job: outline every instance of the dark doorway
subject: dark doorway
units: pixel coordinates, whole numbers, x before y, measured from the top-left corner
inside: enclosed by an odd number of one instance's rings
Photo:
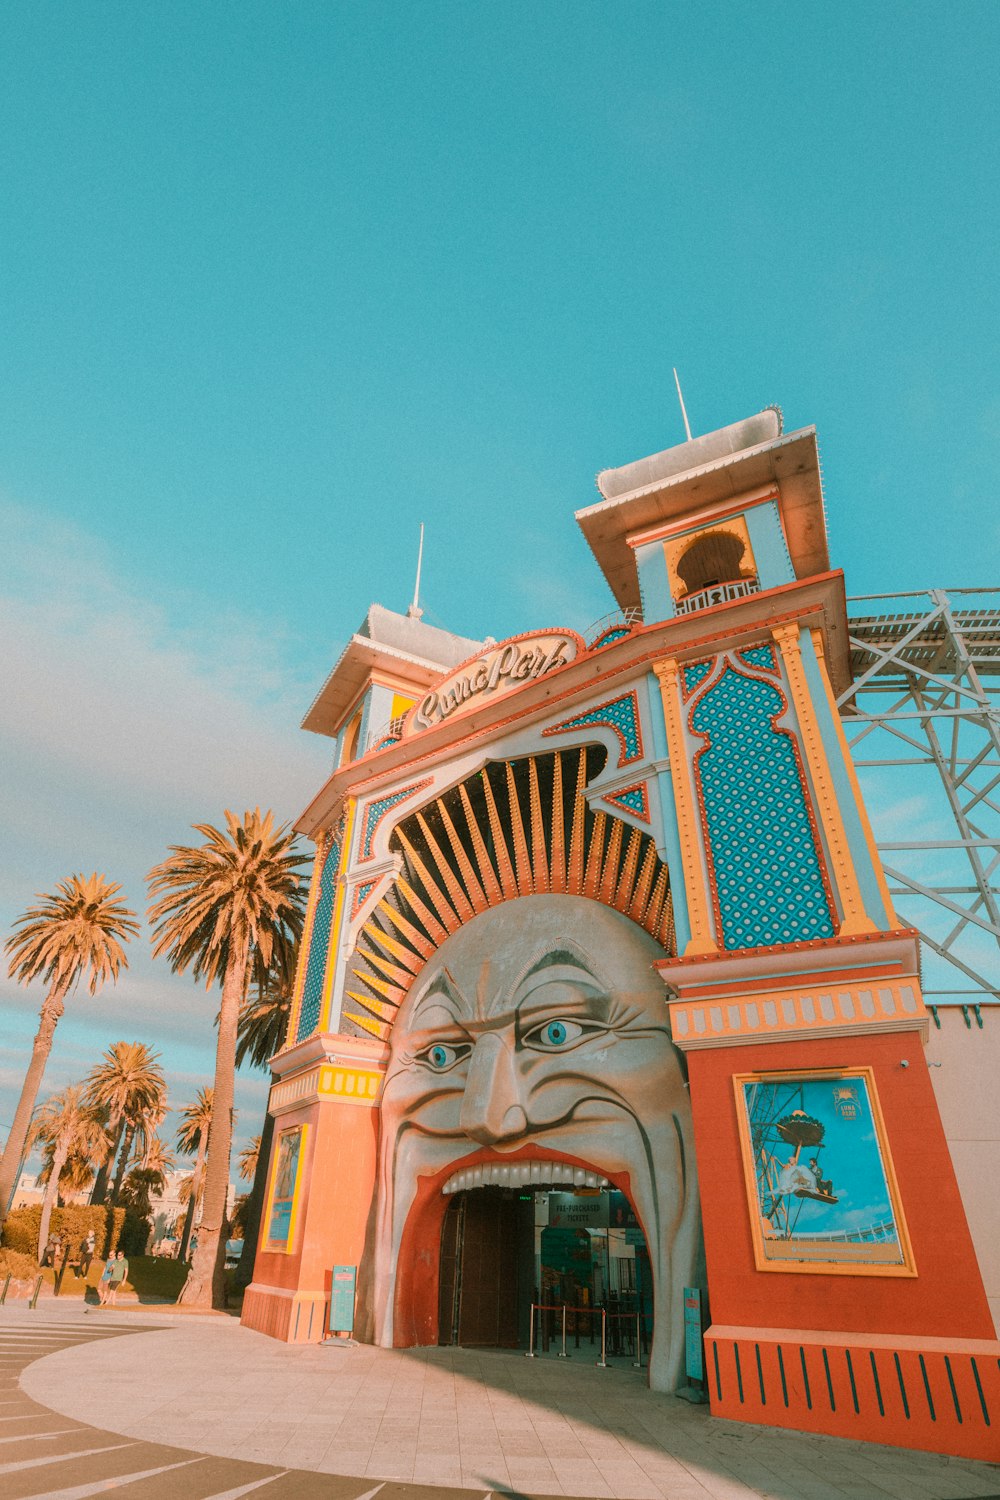
[[[448,1207],[442,1230],[439,1293],[439,1343],[472,1347],[517,1348],[521,1340],[520,1304],[531,1302],[531,1255],[533,1220],[531,1199],[522,1200],[516,1193],[493,1187],[483,1187],[455,1194]]]

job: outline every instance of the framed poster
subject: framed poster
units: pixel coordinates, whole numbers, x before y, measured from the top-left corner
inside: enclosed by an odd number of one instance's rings
[[[268,1205],[265,1245],[266,1250],[290,1253],[292,1249],[299,1189],[304,1162],[307,1126],[302,1125],[281,1133],[277,1139]]]
[[[770,1073],[735,1076],[737,1110],[757,1269],[889,1276],[916,1275],[903,1212],[871,1068],[860,1068],[844,1072]]]

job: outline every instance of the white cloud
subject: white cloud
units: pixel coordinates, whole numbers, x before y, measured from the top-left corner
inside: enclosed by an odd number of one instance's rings
[[[267,568],[247,582],[249,606],[244,617],[216,610],[211,599],[157,597],[154,588],[121,576],[114,558],[81,529],[34,515],[12,502],[0,503],[0,689],[4,710],[0,720],[0,809],[6,844],[0,868],[0,923],[5,934],[34,897],[74,871],[100,870],[122,884],[130,906],[145,906],[144,876],[174,842],[196,841],[190,826],[197,821],[221,822],[225,807],[271,806],[282,821],[296,816],[325,778],[329,744],[298,730],[299,719],[331,662],[268,619]],[[147,1041],[161,1051],[174,1102],[213,1076],[217,995],[152,961],[145,931],[129,948],[130,970],[93,999],[83,991],[73,996],[58,1030],[43,1093],[82,1076],[111,1042],[123,1038]],[[10,1122],[44,989],[1,979],[0,1026],[4,1064],[0,1077],[0,1122]],[[257,1131],[266,1084],[248,1076],[237,1085],[254,1103],[245,1134]]]

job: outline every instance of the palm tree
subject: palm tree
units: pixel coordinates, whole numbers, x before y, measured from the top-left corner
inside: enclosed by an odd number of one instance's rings
[[[251,1138],[238,1155],[240,1176],[244,1181],[252,1181],[257,1169],[262,1136],[258,1135]]]
[[[286,825],[275,829],[272,812],[262,815],[259,809],[244,813],[242,821],[226,810],[226,832],[207,824],[195,826],[206,842],[199,846],[172,846],[171,856],[149,873],[154,956],[167,955],[175,972],[191,969],[194,977],[222,983],[214,1089],[214,1108],[208,1148],[202,1223],[192,1269],[179,1300],[187,1306],[224,1306],[224,1228],[230,1164],[236,1045],[239,1011],[253,976],[266,976],[283,949],[299,938],[304,920],[305,886],[298,869],[305,861]]]
[[[214,1091],[210,1088],[203,1088],[198,1091],[197,1101],[181,1110],[181,1123],[177,1132],[177,1149],[186,1155],[197,1154],[193,1175],[182,1184],[182,1191],[189,1180],[193,1189],[180,1200],[188,1203],[178,1257],[182,1261],[187,1259],[194,1219],[204,1186],[204,1167],[213,1108]]]
[[[89,990],[92,996],[109,977],[114,982],[127,963],[123,947],[139,930],[134,913],[117,899],[122,888],[95,873],[89,877],[74,875],[57,885],[57,894],[39,894],[38,903],[15,921],[16,933],[5,944],[10,960],[8,973],[24,984],[39,976],[49,985],[23,1086],[0,1166],[0,1225],[5,1217],[22,1159],[33,1111],[58,1022],[70,987],[89,970]]]
[[[152,1210],[151,1198],[153,1194],[162,1194],[166,1185],[166,1178],[163,1171],[151,1168],[135,1167],[129,1172],[122,1185],[121,1202],[127,1209],[131,1209],[140,1219],[149,1219]]]
[[[175,1165],[175,1156],[167,1143],[157,1134],[153,1133],[148,1140],[141,1161],[142,1170],[156,1171],[164,1175],[173,1169]]]
[[[44,1195],[39,1229],[38,1258],[42,1258],[48,1237],[52,1209],[55,1203],[63,1170],[71,1154],[95,1161],[102,1160],[108,1149],[107,1134],[93,1107],[88,1105],[83,1085],[72,1085],[48,1099],[36,1115],[33,1127],[33,1137],[51,1149],[51,1165]]]
[[[256,1068],[267,1069],[269,1062],[285,1043],[293,995],[299,947],[298,943],[282,948],[270,970],[258,981],[256,995],[247,1000],[240,1012],[236,1058],[238,1067],[246,1061]],[[243,1212],[243,1247],[234,1278],[236,1286],[246,1288],[252,1279],[266,1186],[266,1177],[273,1136],[273,1118],[266,1108],[255,1167],[253,1184]]]
[[[111,1201],[116,1203],[136,1132],[141,1128],[143,1119],[152,1112],[162,1119],[162,1110],[165,1114],[166,1085],[158,1054],[144,1043],[119,1041],[107,1049],[101,1062],[92,1069],[87,1081],[88,1099],[91,1105],[106,1112],[113,1145],[107,1165],[99,1174],[92,1198],[96,1204],[105,1200],[109,1169],[118,1161]]]

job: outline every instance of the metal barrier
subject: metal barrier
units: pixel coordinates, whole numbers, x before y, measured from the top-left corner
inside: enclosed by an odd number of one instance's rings
[[[12,1274],[8,1273],[6,1276],[3,1287],[2,1292],[0,1292],[0,1306],[2,1306],[5,1302],[12,1278]]]
[[[42,1275],[39,1275],[36,1282],[35,1288],[29,1303],[29,1311],[35,1308],[43,1281]]]
[[[536,1358],[536,1313],[548,1312],[561,1314],[560,1328],[561,1344],[557,1357],[564,1359],[571,1357],[567,1350],[567,1313],[586,1314],[591,1328],[591,1342],[593,1342],[593,1317],[599,1312],[601,1319],[600,1356],[596,1363],[598,1368],[609,1368],[608,1353],[608,1319],[620,1322],[624,1321],[635,1324],[635,1341],[634,1345],[632,1367],[636,1369],[644,1368],[642,1361],[644,1342],[648,1358],[648,1339],[645,1335],[642,1312],[609,1313],[605,1307],[573,1306],[566,1304],[541,1304],[532,1303],[530,1307],[529,1348],[524,1357]],[[579,1348],[579,1318],[574,1316],[574,1332],[577,1348]],[[617,1358],[621,1355],[620,1339],[616,1339],[614,1353]],[[546,1336],[539,1318],[540,1339],[545,1343]],[[631,1329],[626,1337],[631,1344]]]

